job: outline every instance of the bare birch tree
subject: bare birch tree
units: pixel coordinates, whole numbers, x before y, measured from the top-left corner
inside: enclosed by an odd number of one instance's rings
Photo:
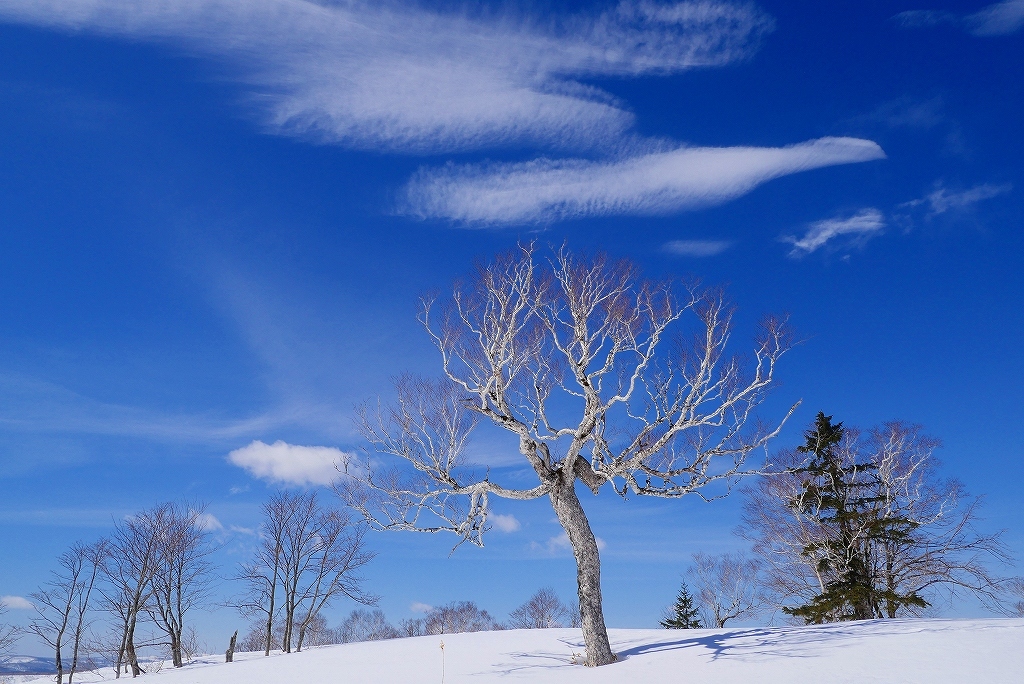
[[[571,544],[576,562],[580,613],[589,666],[614,662],[604,623],[598,545],[576,491],[577,480],[594,494],[607,487],[622,496],[682,497],[716,483],[728,484],[747,471],[745,458],[776,435],[781,423],[765,427],[753,415],[774,383],[776,364],[789,347],[788,331],[779,320],[766,320],[748,363],[726,354],[734,313],[719,290],[643,280],[633,265],[603,257],[577,258],[563,249],[546,261],[537,259],[531,244],[478,266],[472,278],[455,286],[450,304],[439,307],[433,298],[423,299],[420,319],[441,356],[445,378],[436,384],[404,376],[397,381],[397,402],[390,406],[365,406],[360,422],[365,437],[379,453],[396,457],[412,468],[378,468],[371,462],[346,464],[348,474],[335,489],[377,529],[452,531],[462,539],[482,546],[490,497],[524,500],[547,497]],[[538,477],[537,485],[527,489],[505,485],[467,466],[464,452],[471,432],[482,419],[507,432]]]
[[[207,558],[212,551],[204,522],[205,505],[196,503],[166,504],[165,514],[160,517],[158,526],[152,531],[157,537],[157,557],[151,579],[152,599],[147,608],[147,612],[159,630],[166,636],[173,666],[182,667],[185,661],[186,621],[187,613],[209,598],[211,568]]]
[[[53,649],[57,681],[62,681],[66,671],[68,684],[72,684],[73,677],[78,669],[81,648],[94,588],[106,555],[106,541],[101,541],[91,545],[77,543],[59,557],[59,570],[52,572],[52,579],[42,588],[31,595],[36,614],[28,629]],[[69,651],[70,663],[65,662],[65,651]]]
[[[698,553],[693,556],[694,563],[687,572],[697,593],[696,598],[701,610],[704,626],[722,628],[731,620],[740,620],[755,615],[765,603],[759,582],[760,565],[757,560],[747,558],[737,552],[714,556]]]
[[[765,476],[745,491],[743,523],[738,532],[753,543],[753,551],[765,562],[766,582],[778,605],[794,601],[805,603],[824,593],[828,585],[837,580],[853,555],[859,555],[878,596],[917,596],[926,599],[925,604],[880,600],[871,608],[869,617],[887,618],[920,615],[940,598],[948,599],[965,591],[996,607],[1004,586],[989,566],[1008,563],[1010,558],[999,533],[982,533],[976,527],[981,499],[969,497],[958,480],[940,478],[934,452],[940,442],[923,434],[921,427],[892,421],[867,431],[846,427],[836,453],[849,477],[858,479],[859,496],[871,509],[847,524],[860,527],[838,536],[829,520],[818,517],[819,506],[807,505],[806,475],[800,471],[805,455],[787,450],[776,456],[778,468],[789,471]],[[900,534],[872,535],[870,530],[887,520],[900,522]]]

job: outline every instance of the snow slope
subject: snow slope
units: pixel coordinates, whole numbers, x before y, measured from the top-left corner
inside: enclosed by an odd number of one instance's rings
[[[574,653],[583,652],[579,629],[522,630],[422,637],[324,647],[289,655],[238,654],[236,663],[224,664],[222,656],[205,657],[179,670],[164,669],[143,679],[160,684],[291,684],[343,682],[402,684],[441,683],[443,658],[439,642],[444,641],[445,684],[528,682],[540,684],[697,682],[712,684],[786,684],[794,682],[932,684],[982,682],[992,684],[1024,682],[1024,620],[924,620],[872,621],[801,627],[740,628],[712,630],[608,630],[620,662],[593,670],[572,663]],[[96,673],[83,675],[81,682],[99,681]],[[107,668],[102,677],[113,676]]]

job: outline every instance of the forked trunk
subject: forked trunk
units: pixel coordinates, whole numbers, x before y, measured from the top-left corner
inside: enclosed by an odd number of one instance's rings
[[[570,482],[553,490],[549,495],[557,517],[567,535],[572,546],[577,566],[579,604],[582,630],[586,646],[586,664],[592,667],[615,663],[616,657],[611,649],[604,620],[600,579],[600,559],[596,540],[574,488],[574,477]]]

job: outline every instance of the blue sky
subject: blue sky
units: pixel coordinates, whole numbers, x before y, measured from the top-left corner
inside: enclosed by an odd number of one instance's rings
[[[529,239],[633,258],[651,275],[693,275],[725,285],[739,306],[737,341],[746,339],[763,313],[788,312],[804,343],[787,357],[766,416],[804,400],[778,445],[792,444],[818,409],[863,427],[894,418],[917,422],[943,441],[944,471],[986,497],[985,526],[1006,532],[1013,551],[1024,561],[1024,533],[1014,515],[1022,500],[1022,307],[1024,94],[1024,3],[809,2],[708,3],[313,3],[296,0],[130,2],[126,0],[1,0],[0,7],[0,424],[0,596],[27,596],[70,542],[104,534],[112,518],[172,497],[204,498],[220,524],[224,573],[247,552],[260,504],[280,479],[317,481],[316,453],[285,446],[360,447],[351,420],[354,404],[384,392],[397,372],[437,373],[437,357],[415,320],[416,297],[465,273],[475,260]],[[413,616],[410,605],[468,598],[503,616],[544,584],[573,596],[573,565],[546,502],[499,506],[508,523],[491,532],[486,549],[462,548],[449,559],[450,540],[409,534],[374,535],[370,583],[392,620]],[[613,626],[654,626],[692,552],[737,548],[738,501],[624,502],[608,495],[584,501],[604,548],[606,613]],[[204,632],[214,642],[240,621],[225,613],[202,616]],[[479,457],[516,473],[515,444]],[[278,449],[257,448],[227,456],[257,440]],[[974,614],[968,604],[946,613]]]

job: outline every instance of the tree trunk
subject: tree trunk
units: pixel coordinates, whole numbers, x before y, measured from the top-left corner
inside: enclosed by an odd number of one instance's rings
[[[183,667],[183,658],[180,629],[176,634],[173,630],[170,635],[172,660],[173,667],[178,668]]]
[[[230,640],[229,646],[225,654],[225,662],[229,663],[233,662],[233,656],[235,651],[238,631],[236,630]]]
[[[126,655],[129,666],[130,665],[133,678],[140,676],[144,672],[138,663],[138,659],[134,643],[134,634],[136,623],[136,615],[133,613],[126,636]]]
[[[600,579],[600,559],[596,540],[575,490],[575,476],[568,476],[569,481],[553,489],[549,495],[556,515],[567,535],[572,546],[577,566],[578,593],[583,635],[586,646],[586,664],[592,667],[615,663],[616,657],[611,649],[604,620]]]

